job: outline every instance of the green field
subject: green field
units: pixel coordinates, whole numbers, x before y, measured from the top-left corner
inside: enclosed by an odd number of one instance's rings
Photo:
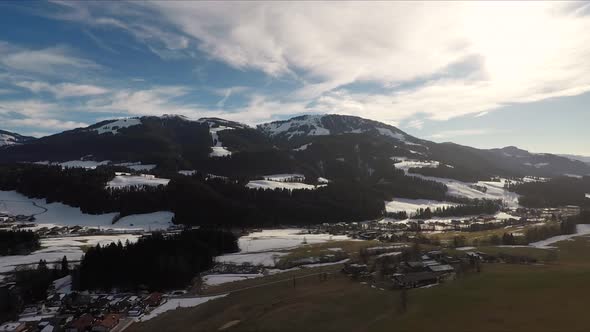
[[[294,288],[291,280],[237,292],[195,308],[181,309],[166,313],[147,322],[134,325],[127,331],[216,331],[225,326],[230,326],[223,331],[585,331],[590,330],[590,319],[587,314],[590,295],[590,237],[580,237],[573,240],[558,243],[558,253],[548,262],[536,265],[484,264],[481,273],[467,274],[454,281],[431,288],[408,291],[408,310],[402,313],[399,291],[376,289],[351,280],[338,273],[332,274],[328,280],[322,282],[316,277],[298,279]],[[542,261],[548,256],[548,250],[521,248],[507,248],[484,247],[477,249],[489,253],[505,252],[513,254],[534,256]]]

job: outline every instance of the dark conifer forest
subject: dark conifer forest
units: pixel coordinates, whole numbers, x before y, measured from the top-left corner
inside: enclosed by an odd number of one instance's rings
[[[214,257],[219,255],[238,251],[237,237],[227,231],[199,229],[183,231],[179,234],[166,236],[156,233],[139,239],[137,243],[119,244],[114,243],[103,247],[99,245],[88,250],[84,256],[79,268],[73,274],[75,287],[79,289],[95,289],[108,290],[112,288],[125,289],[133,289],[146,288],[152,290],[160,290],[184,287],[198,273],[213,267]]]

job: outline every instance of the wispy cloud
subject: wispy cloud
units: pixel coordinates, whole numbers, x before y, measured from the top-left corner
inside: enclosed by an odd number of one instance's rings
[[[77,97],[99,95],[109,92],[109,89],[93,85],[68,83],[52,84],[39,81],[21,81],[14,84],[36,93],[43,92],[50,92],[57,98]]]
[[[92,61],[75,56],[71,54],[71,50],[67,47],[61,46],[37,49],[26,49],[15,45],[0,41],[0,66],[13,70],[31,73],[46,74],[57,74],[61,73],[63,69],[100,69],[99,65]]]
[[[464,129],[460,130],[454,130],[442,131],[434,134],[430,136],[432,138],[439,139],[456,138],[454,137],[471,136],[484,135],[492,133],[493,131],[489,129]]]

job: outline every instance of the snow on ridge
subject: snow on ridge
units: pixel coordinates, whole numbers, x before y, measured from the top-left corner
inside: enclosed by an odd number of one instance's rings
[[[585,195],[585,199],[586,198],[590,199],[590,193],[586,193]]]
[[[142,124],[141,123],[141,119],[137,118],[126,118],[122,119],[115,120],[100,127],[90,129],[96,131],[100,135],[107,133],[110,133],[114,135],[117,134],[119,129],[126,128]]]

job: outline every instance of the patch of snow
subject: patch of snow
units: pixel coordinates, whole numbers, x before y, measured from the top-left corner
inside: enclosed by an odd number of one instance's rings
[[[62,278],[53,281],[53,285],[56,293],[61,294],[68,294],[72,292],[72,279],[71,275],[69,275]]]
[[[245,186],[251,189],[269,189],[273,190],[279,188],[281,189],[294,190],[302,189],[313,190],[317,188],[316,186],[303,183],[299,182],[281,182],[265,180],[251,180]]]
[[[137,320],[146,321],[156,317],[168,311],[174,310],[180,308],[185,308],[194,307],[212,300],[226,296],[226,294],[223,295],[206,297],[180,298],[169,298],[166,302],[149,313],[145,315]]]
[[[134,175],[120,174],[115,176],[112,180],[107,183],[107,188],[122,188],[134,186],[141,186],[145,185],[150,186],[156,186],[163,185],[165,186],[169,183],[170,179],[160,178],[155,177],[157,176],[146,174]]]
[[[413,199],[397,198],[392,201],[386,203],[386,212],[396,212],[405,211],[409,215],[415,214],[417,210],[421,208],[424,209],[429,208],[433,210],[439,207],[441,208],[445,207],[454,206],[458,205],[455,203],[423,199]]]
[[[269,175],[263,176],[264,180],[285,182],[290,181],[293,179],[302,181],[305,180],[305,176],[301,174],[293,173],[295,174],[281,174]]]
[[[97,128],[91,129],[95,131],[100,135],[107,133],[110,133],[114,135],[117,134],[119,129],[126,128],[133,126],[140,125],[142,121],[138,118],[128,118],[124,119],[119,119],[109,123]]]
[[[576,233],[574,234],[561,235],[553,237],[540,241],[528,244],[531,246],[537,248],[553,248],[548,245],[550,245],[560,241],[568,240],[574,237],[590,234],[590,224],[577,224],[576,227]]]
[[[247,253],[242,253],[228,254],[216,257],[216,262],[223,263],[228,263],[240,265],[243,264],[259,265],[267,267],[274,267],[276,263],[281,259],[279,258],[288,254],[281,252],[277,252],[267,251],[269,252]]]
[[[100,162],[89,160],[72,160],[74,161],[70,161],[59,163],[58,164],[64,168],[78,168],[95,169],[99,166],[107,165],[111,162],[109,161],[100,161]]]
[[[476,249],[476,247],[470,246],[466,246],[464,247],[460,247],[454,248],[457,250],[463,251]]]
[[[211,157],[223,157],[231,155],[231,151],[228,150],[223,146],[218,134],[219,131],[226,130],[231,130],[235,128],[223,126],[212,127],[215,123],[209,123],[210,128],[209,130],[213,140],[214,145],[212,147],[212,152],[208,155]]]
[[[405,141],[405,137],[403,134],[399,133],[394,133],[391,129],[378,127],[376,128],[380,135],[387,136],[401,141]]]
[[[133,170],[138,171],[148,171],[153,169],[158,166],[154,164],[145,164],[145,165],[140,162],[125,162],[127,163],[122,163],[114,164],[114,166],[119,166],[126,167]]]
[[[308,147],[312,145],[312,143],[308,143],[303,145],[298,148],[293,149],[293,151],[303,151],[307,150]]]
[[[469,183],[451,179],[426,176],[420,174],[408,173],[408,170],[413,167],[438,167],[439,161],[428,161],[406,160],[393,165],[397,168],[402,169],[408,175],[422,178],[428,180],[436,181],[445,184],[448,188],[447,194],[452,196],[463,197],[471,199],[479,199],[502,200],[505,206],[511,208],[515,208],[519,207],[518,201],[519,195],[505,189],[506,179],[501,179],[498,181],[479,181],[476,183]],[[487,188],[485,192],[476,189],[475,186],[483,187]]]
[[[227,283],[262,277],[265,275],[259,274],[213,274],[209,275],[203,276],[203,281],[205,286],[215,286]]]
[[[156,212],[144,214],[138,214],[126,216],[118,220],[113,226],[114,228],[119,229],[138,229],[150,231],[161,230],[169,229],[168,228],[173,225],[172,220],[174,216],[174,212],[164,211],[159,211],[161,212]]]
[[[30,265],[35,266],[41,259],[45,260],[49,264],[56,262],[60,262],[65,255],[70,262],[80,260],[83,254],[82,247],[89,246],[95,246],[99,244],[102,246],[120,241],[124,243],[127,241],[132,242],[136,242],[139,237],[138,235],[124,234],[115,234],[111,235],[83,236],[62,237],[41,239],[41,249],[27,255],[0,256],[0,273],[10,272],[20,265]]]
[[[318,183],[327,184],[331,181],[327,179],[322,177],[318,177],[317,181]]]
[[[197,171],[195,170],[179,170],[178,173],[182,175],[189,176],[191,176],[197,173]]]
[[[317,234],[308,234],[302,229],[269,229],[251,233],[238,239],[238,244],[241,251],[246,253],[251,252],[255,252],[277,250],[282,250],[295,248],[304,244],[303,242],[310,244],[322,243],[330,241],[335,241],[350,240],[349,236],[343,235]]]
[[[589,198],[590,200],[590,194],[588,193],[586,193],[585,196],[585,198]]]
[[[511,215],[505,212],[498,212],[494,217],[499,220],[504,220],[513,219],[520,220],[520,217]]]

